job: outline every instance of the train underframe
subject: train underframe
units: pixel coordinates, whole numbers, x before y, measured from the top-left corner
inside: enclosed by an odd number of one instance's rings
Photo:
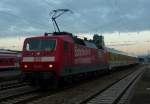
[[[60,85],[62,84],[60,83],[68,82],[77,81],[87,78],[91,78],[97,76],[98,76],[103,73],[109,73],[112,71],[110,70],[114,70],[116,69],[109,69],[109,68],[108,66],[106,70],[106,68],[99,70],[87,72],[75,74],[72,74],[64,76],[57,76],[55,72],[23,72],[23,80],[29,82],[31,86],[41,87],[43,88],[44,86],[44,88],[48,87],[52,88],[56,88]],[[124,66],[124,67],[136,65],[137,64],[131,64],[133,65],[128,65]],[[115,66],[114,68],[116,68]]]
[[[38,87],[52,87],[53,88],[58,86],[58,81],[59,83],[58,79],[59,80],[58,78],[54,72],[23,72],[22,79],[23,81],[28,82],[31,86]]]
[[[105,68],[100,70],[95,71],[85,72],[81,73],[73,74],[62,76],[57,76],[55,72],[23,72],[23,76],[22,74],[23,78],[22,76],[23,81],[29,82],[30,85],[36,87],[42,87],[46,88],[47,87],[56,88],[60,85],[65,82],[73,82],[77,81],[76,82],[86,78],[96,76],[104,72],[105,73],[109,71],[109,70]]]

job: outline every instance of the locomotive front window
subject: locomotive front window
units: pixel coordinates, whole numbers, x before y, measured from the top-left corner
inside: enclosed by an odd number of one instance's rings
[[[39,40],[30,40],[26,45],[26,50],[29,51],[38,51],[39,50],[40,42]]]
[[[43,40],[41,41],[41,45],[40,49],[42,50],[49,51],[53,51],[55,48],[56,41],[54,40]]]
[[[26,45],[26,50],[29,51],[51,51],[55,50],[56,44],[56,40],[45,40],[37,39],[33,39],[29,41],[28,41]]]

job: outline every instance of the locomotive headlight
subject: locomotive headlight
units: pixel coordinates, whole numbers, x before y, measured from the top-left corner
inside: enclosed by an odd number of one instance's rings
[[[29,65],[24,65],[24,68],[27,68],[28,66]]]
[[[52,68],[54,66],[51,64],[49,64],[49,68]]]

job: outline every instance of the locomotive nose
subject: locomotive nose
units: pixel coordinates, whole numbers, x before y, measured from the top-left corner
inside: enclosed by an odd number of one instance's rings
[[[55,57],[53,56],[45,56],[43,57],[23,57],[22,62],[22,69],[24,69],[24,71],[31,71],[29,70],[36,71],[47,71],[51,70],[55,68],[55,64],[54,66],[55,62]]]

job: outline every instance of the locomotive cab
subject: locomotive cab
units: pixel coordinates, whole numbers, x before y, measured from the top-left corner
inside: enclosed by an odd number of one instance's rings
[[[71,42],[73,43],[72,37],[69,35],[59,35],[55,33],[51,36],[47,36],[35,37],[27,38],[24,42],[21,61],[21,68],[25,76],[26,76],[31,79],[34,78],[39,78],[50,79],[51,75],[55,76],[58,80],[59,78],[59,74],[61,73],[62,69],[62,67],[67,67],[68,63],[72,63],[71,62],[69,58],[71,54],[70,52],[71,48],[70,44]],[[32,77],[32,78],[30,77],[31,75]],[[63,34],[65,34],[64,32]]]
[[[25,40],[23,50],[22,63],[22,67],[24,71],[31,71],[29,70],[34,71],[44,71],[44,70],[46,71],[52,69],[54,66],[55,59],[57,47],[57,39],[46,38],[42,37],[44,38],[29,38]]]

